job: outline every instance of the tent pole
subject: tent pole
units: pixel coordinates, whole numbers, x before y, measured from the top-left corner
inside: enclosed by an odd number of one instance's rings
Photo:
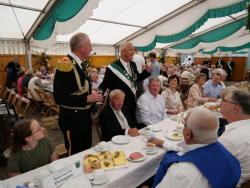
[[[25,52],[26,56],[25,54],[26,68],[27,66],[28,70],[32,71],[32,61],[31,56],[30,45],[30,41],[26,40],[25,41]]]
[[[117,58],[118,60],[119,56],[119,46],[115,46],[115,55]]]

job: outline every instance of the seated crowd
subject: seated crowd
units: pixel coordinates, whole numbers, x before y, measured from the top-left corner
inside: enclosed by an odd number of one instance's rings
[[[132,94],[118,84],[117,88],[111,88],[107,102],[103,107],[98,115],[102,141],[110,141],[115,135],[128,135],[134,137],[140,135],[139,129],[162,121],[170,116],[179,114],[188,109],[188,113],[183,120],[184,127],[183,132],[184,140],[176,147],[161,139],[154,137],[147,141],[162,147],[166,150],[166,155],[162,160],[155,176],[152,186],[157,188],[166,187],[214,187],[218,188],[225,187],[239,187],[250,179],[250,93],[235,86],[226,87],[224,81],[228,74],[221,68],[209,67],[207,64],[203,65],[177,66],[166,64],[160,64],[157,60],[154,53],[149,53],[150,68],[140,63],[141,72],[133,71],[136,62],[131,66],[122,68],[131,75],[136,74],[139,79],[133,80],[142,86],[144,79],[145,91],[139,94],[134,93],[135,100],[130,100]],[[49,163],[58,158],[50,141],[45,137],[42,126],[35,119],[19,121],[14,127],[12,152],[9,159],[8,170],[11,177]],[[19,93],[23,93],[19,86],[24,85],[32,94],[36,87],[46,88],[41,80],[46,71],[42,69],[33,76],[28,71],[17,79],[17,88]],[[103,90],[103,95],[106,89],[102,84],[116,87],[110,83],[112,79],[107,77],[111,75],[112,69],[107,69],[104,77],[98,69],[89,69],[88,74],[93,90]],[[201,106],[208,102],[217,102],[220,106],[220,112],[226,123],[221,125],[221,121],[215,113]],[[122,47],[123,52],[120,61],[120,66],[132,61],[126,53],[130,53],[127,48],[132,48],[128,43]],[[182,90],[182,80],[186,80],[188,85],[188,91]],[[218,138],[218,130],[223,126],[225,130]],[[135,86],[131,84],[131,91],[135,90]],[[131,106],[136,108],[131,110]]]

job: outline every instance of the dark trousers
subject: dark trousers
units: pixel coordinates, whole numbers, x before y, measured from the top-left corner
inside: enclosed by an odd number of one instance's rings
[[[76,110],[60,109],[59,122],[59,126],[63,134],[64,138],[65,146],[69,154],[73,155],[74,154],[90,148],[92,145],[92,137],[91,118],[91,114],[90,110]]]

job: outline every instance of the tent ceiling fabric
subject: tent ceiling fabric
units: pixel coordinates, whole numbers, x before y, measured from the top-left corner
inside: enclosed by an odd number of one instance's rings
[[[211,51],[215,49],[216,47],[225,45],[226,44],[233,41],[234,44],[231,45],[240,45],[245,43],[245,41],[241,41],[242,36],[245,36],[246,34],[247,33],[245,28],[244,27],[242,28],[230,36],[218,41],[210,43],[204,43],[202,42],[198,44],[198,45],[193,48],[189,49],[173,49],[171,48],[172,51],[179,53],[184,53],[188,54],[198,52],[202,49],[206,50],[207,51]],[[237,43],[235,42],[238,41]],[[246,39],[247,41],[247,38]]]
[[[155,0],[153,3],[154,8],[152,10],[152,1],[150,0],[102,0],[99,4],[97,9],[93,10],[93,15],[89,18],[97,19],[106,20],[110,21],[130,24],[134,25],[138,25],[142,27],[146,26],[152,22],[173,11],[179,8],[192,0],[174,0],[176,1],[168,0]],[[115,26],[115,24],[111,25],[108,23],[98,23],[99,28],[93,24],[92,20],[89,20],[84,24],[76,31],[72,34],[63,36],[61,35],[56,39],[59,41],[68,41],[73,34],[77,32],[86,32],[90,36],[92,43],[105,44],[114,44],[132,34],[142,28],[139,27],[133,27],[127,26],[125,27]],[[103,30],[106,35],[102,34]]]
[[[28,10],[17,8],[12,8],[8,6],[0,6],[0,21],[1,25],[0,34],[0,38],[17,39],[24,39],[23,34],[26,35],[29,30],[30,29],[37,18],[39,16],[40,12]],[[24,5],[24,3],[26,7],[43,9],[46,4],[47,4],[48,0],[33,1],[27,0],[11,0],[11,3],[17,5]],[[15,11],[17,17],[21,27],[22,31],[21,31],[14,15],[13,10]],[[0,3],[5,3],[9,4],[9,0],[0,0]]]
[[[191,34],[200,27],[210,18],[215,18],[228,16],[235,13],[240,12],[246,9],[246,3],[250,0],[243,0],[239,2],[238,0],[229,0],[225,1],[211,0],[207,0],[188,10],[159,25],[150,30],[131,40],[131,42],[138,46],[140,50],[145,51],[152,50],[155,46],[156,42],[161,43],[167,43],[176,41],[186,37]],[[180,23],[182,24],[175,24]],[[185,20],[185,22],[182,21]]]
[[[45,26],[41,32],[40,30],[41,34],[39,37],[35,36],[33,41],[32,39],[32,45],[34,46],[38,46],[43,48],[47,48],[47,49],[56,44],[56,35],[59,34],[66,34],[70,33],[74,31],[78,28],[92,15],[93,9],[94,9],[98,6],[99,0],[93,0],[89,1],[85,0],[77,1],[78,2],[78,8],[80,5],[81,9],[77,8],[77,6],[65,17],[64,13],[69,7],[71,8],[72,1],[70,0],[62,0],[60,6],[56,7],[54,14],[52,11],[51,16],[47,19],[48,21]],[[36,39],[43,39],[43,32],[45,32],[45,36],[46,40],[34,40]],[[77,4],[75,1],[73,5]],[[56,19],[56,15],[58,16]]]
[[[202,42],[206,43],[210,43],[221,40],[225,38],[230,36],[241,28],[246,25],[247,19],[246,17],[239,20],[237,20],[224,26],[218,28],[206,33],[195,37],[182,43],[181,43],[171,47],[175,49],[189,49],[193,48]]]

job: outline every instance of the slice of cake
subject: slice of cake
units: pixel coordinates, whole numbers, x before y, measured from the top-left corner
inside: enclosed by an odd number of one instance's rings
[[[115,166],[118,166],[127,164],[127,160],[125,155],[123,151],[117,151],[113,153],[112,158]]]

